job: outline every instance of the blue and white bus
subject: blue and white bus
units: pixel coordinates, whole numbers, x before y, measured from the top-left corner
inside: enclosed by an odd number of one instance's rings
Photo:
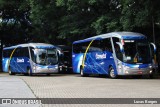
[[[76,73],[80,73],[82,77],[83,76],[87,76],[90,74],[104,74],[109,75],[110,78],[115,78],[119,75],[133,75],[137,76],[148,75],[152,76],[153,72],[152,61],[153,57],[152,53],[155,53],[156,49],[155,45],[152,42],[151,44],[147,41],[147,37],[142,34],[138,33],[130,32],[111,32],[113,33],[109,33],[96,36],[92,37],[86,39],[73,42],[72,57],[72,62],[73,72]],[[155,52],[151,52],[151,47],[153,47],[154,51]]]
[[[50,75],[48,74],[54,73],[58,73],[59,55],[60,54],[61,54],[57,48],[54,45],[42,43],[29,43],[25,44],[22,44],[14,46],[4,48],[3,51],[3,58],[2,60],[3,72],[9,72],[10,76],[11,75],[18,73],[21,73],[30,75],[40,73],[44,73]]]

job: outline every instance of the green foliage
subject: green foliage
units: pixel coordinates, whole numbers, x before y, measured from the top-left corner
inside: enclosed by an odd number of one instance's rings
[[[27,0],[0,0],[0,14],[1,20],[0,25],[1,23],[0,29],[1,35],[0,40],[3,36],[3,38],[9,38],[10,36],[14,36],[16,38],[20,37],[20,38],[23,36],[19,36],[22,35],[24,36],[22,37],[26,37],[27,33],[27,32],[29,29],[29,22],[28,18],[29,14],[29,4]],[[23,38],[25,39],[27,38],[25,38]]]
[[[158,0],[150,1],[152,0],[6,0],[0,0],[0,11],[4,13],[3,16],[4,17],[8,16],[17,20],[17,24],[21,17],[25,13],[27,13],[27,17],[31,22],[33,27],[32,31],[28,32],[28,35],[36,41],[55,43],[59,44],[59,39],[64,39],[70,43],[75,40],[82,39],[95,35],[109,32],[118,31],[134,31],[148,34],[152,36],[152,28],[154,24],[157,33],[160,28],[160,1]],[[7,10],[7,14],[5,13]],[[26,32],[26,27],[25,30]]]
[[[106,23],[107,17],[106,16],[102,16],[100,17],[94,22],[93,22],[91,26],[96,30],[96,34],[101,34],[104,30],[106,27],[107,26],[103,23]]]

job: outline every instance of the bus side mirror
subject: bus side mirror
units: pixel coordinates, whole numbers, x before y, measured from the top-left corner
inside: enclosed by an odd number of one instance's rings
[[[156,45],[153,43],[149,43],[153,46],[154,51],[154,55],[156,52]]]
[[[120,50],[123,54],[124,53],[124,49],[122,44],[120,42],[116,42],[116,44],[118,44],[120,48]]]
[[[153,47],[153,56],[154,62],[152,63],[157,64],[157,62],[156,58],[157,60],[156,55],[156,45],[154,43],[150,43]]]

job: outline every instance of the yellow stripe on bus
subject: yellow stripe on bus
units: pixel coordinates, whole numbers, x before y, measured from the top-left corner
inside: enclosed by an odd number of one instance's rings
[[[82,62],[82,68],[84,68],[85,58],[86,60],[86,55],[88,51],[88,50],[93,42],[95,40],[92,40],[89,44],[84,54]]]
[[[8,64],[8,69],[9,71],[10,62],[12,57],[14,53],[17,48],[15,48],[12,52],[9,59]]]

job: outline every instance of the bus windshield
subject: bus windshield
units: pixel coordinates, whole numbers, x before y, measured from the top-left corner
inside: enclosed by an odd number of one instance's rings
[[[58,58],[57,51],[54,49],[35,49],[36,61],[37,64],[46,65],[53,65],[58,63]]]
[[[124,44],[123,47],[124,45],[124,50],[125,54],[123,59],[124,61],[124,62],[132,64],[137,63],[143,64],[148,63],[152,62],[151,61],[151,58],[150,47],[147,41],[148,40],[124,40]]]

